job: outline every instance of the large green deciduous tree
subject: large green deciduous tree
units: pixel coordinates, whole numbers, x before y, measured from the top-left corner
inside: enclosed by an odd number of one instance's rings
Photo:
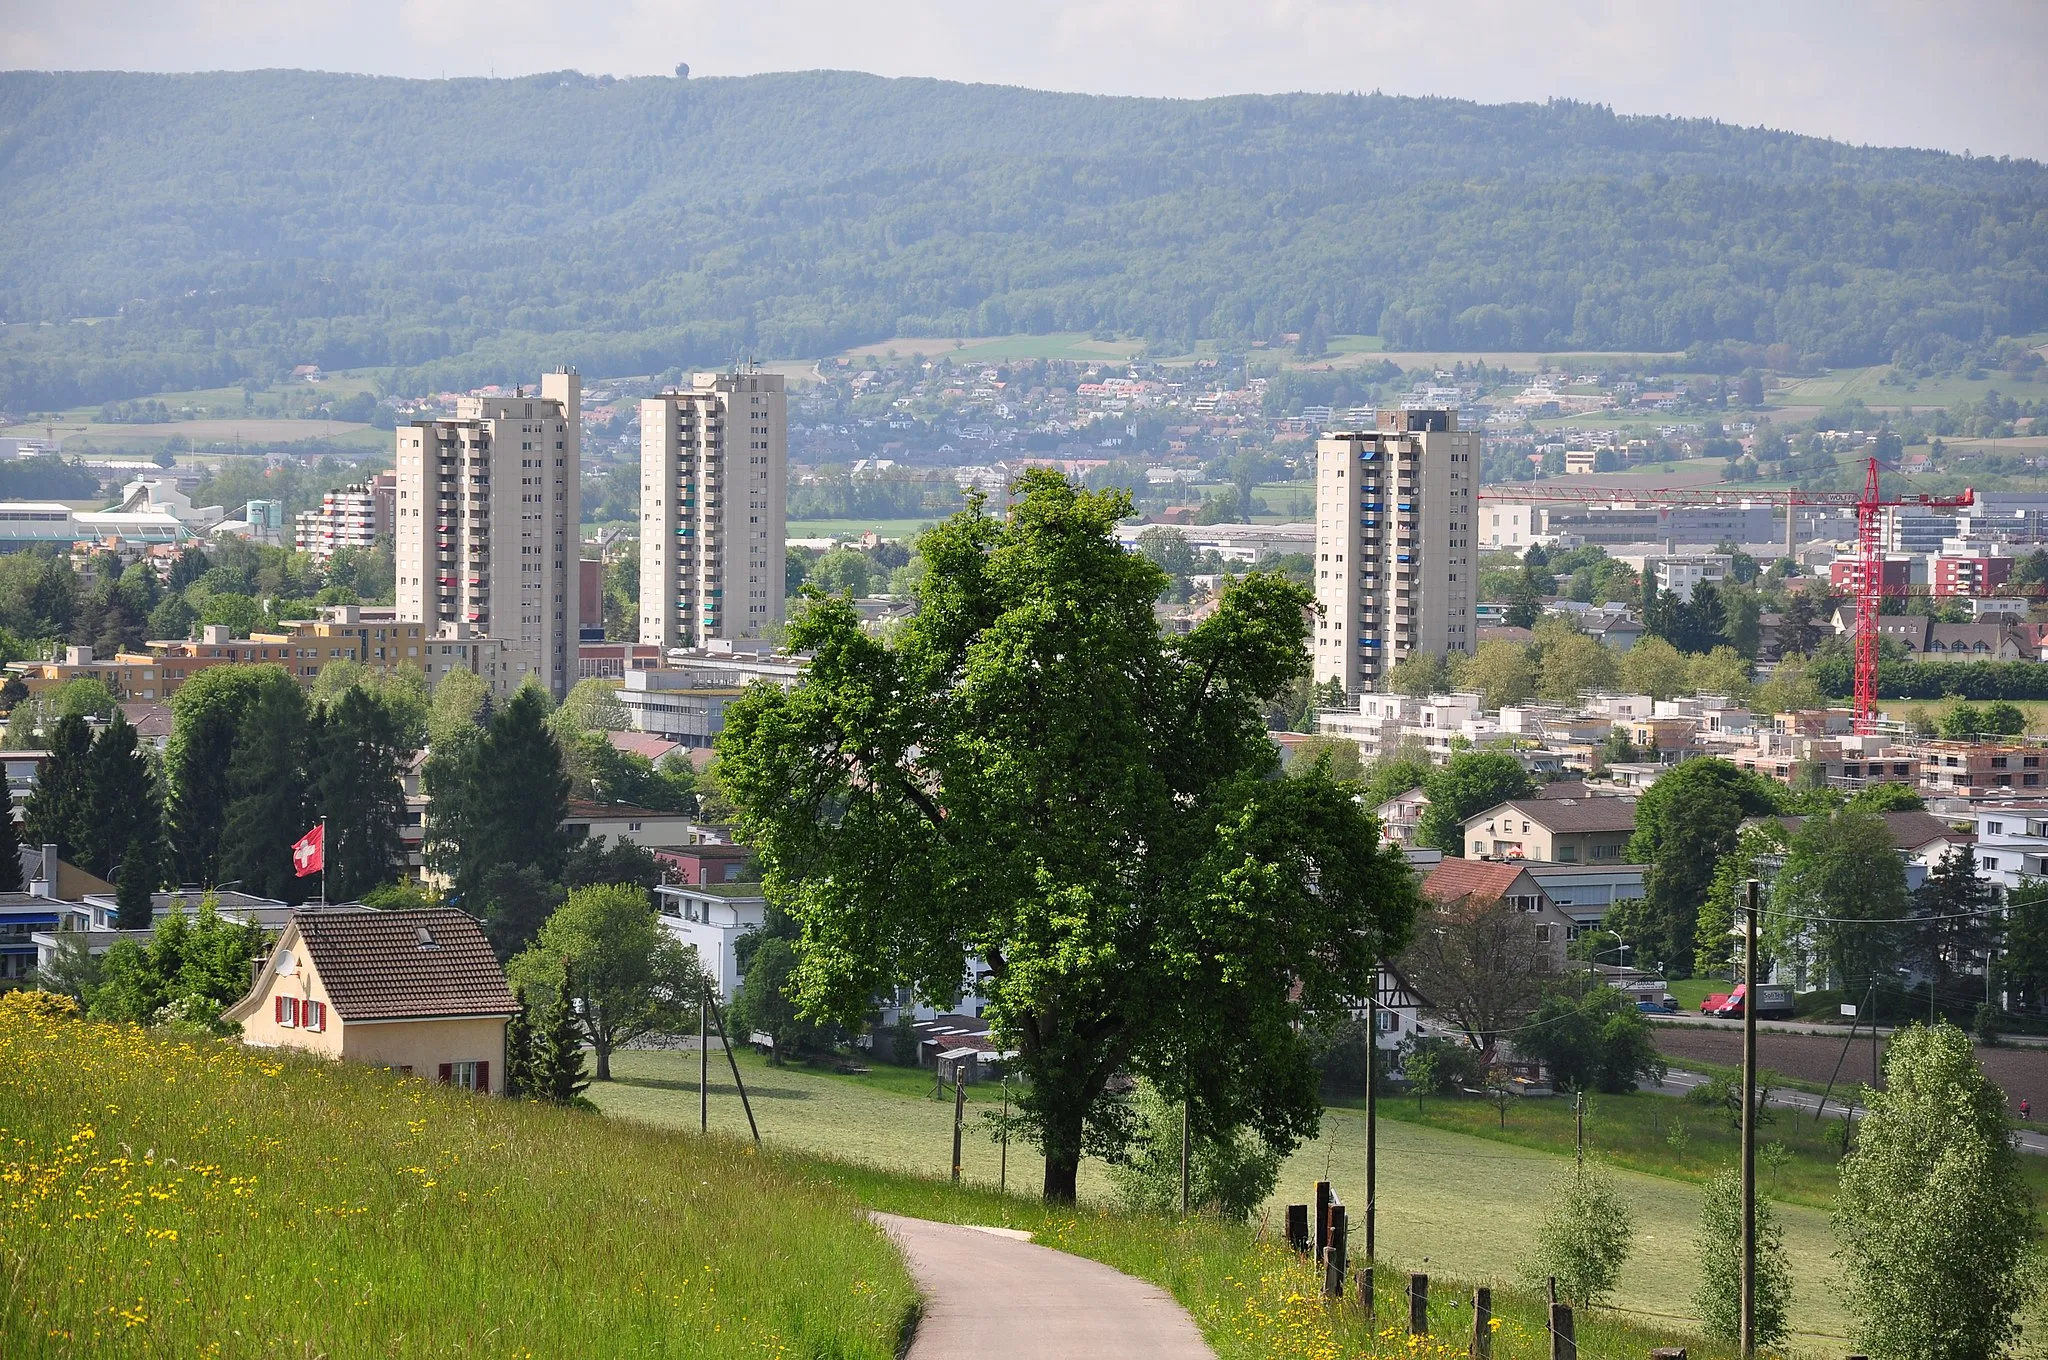
[[[1901,1030],[1889,1042],[1885,1056],[1885,1090],[1863,1089],[1868,1112],[1841,1172],[1832,1224],[1848,1268],[1851,1306],[1859,1319],[1858,1338],[1876,1360],[1981,1360],[2006,1353],[2018,1331],[2016,1314],[2028,1291],[2027,1269],[2035,1228],[2035,1210],[2004,1109],[2005,1095],[1982,1074],[1966,1033],[1945,1024]]]
[[[662,925],[644,890],[636,885],[608,885],[578,889],[548,919],[531,946],[510,963],[507,972],[522,992],[554,1001],[566,986],[581,1006],[581,1020],[597,1055],[597,1080],[610,1081],[610,1056],[620,1046],[648,1032],[679,1032],[695,1014],[703,978],[695,949],[682,943]]]
[[[295,684],[266,686],[258,692],[240,728],[229,768],[228,788],[230,797],[218,860],[222,881],[239,885],[243,891],[298,904],[312,896],[315,880],[298,875],[291,847],[304,835],[317,815],[312,806],[307,771],[313,739],[305,692]]]
[[[1417,825],[1417,842],[1457,857],[1465,855],[1464,822],[1475,814],[1512,799],[1532,797],[1536,791],[1535,782],[1514,756],[1499,752],[1467,752],[1452,756],[1444,766],[1432,772],[1423,785],[1430,801]]]
[[[1830,970],[1842,987],[1858,992],[1874,978],[1891,979],[1898,963],[1908,956],[1911,941],[1906,922],[1909,906],[1904,866],[1881,815],[1847,808],[1805,818],[1791,838],[1783,866],[1772,885],[1772,911],[1766,920],[1766,937],[1775,956]]]
[[[1692,973],[1698,913],[1720,860],[1734,848],[1742,820],[1776,811],[1779,794],[1756,776],[1716,757],[1685,761],[1664,775],[1637,801],[1635,831],[1626,850],[1631,862],[1647,865],[1638,957],[1662,959],[1676,977]]]
[[[174,722],[164,761],[168,794],[167,823],[175,881],[188,884],[214,884],[227,877],[218,871],[221,841],[232,796],[229,771],[238,735],[259,694],[266,688],[288,686],[297,691],[297,682],[279,665],[214,667],[191,676],[170,699]]]
[[[407,721],[385,700],[360,687],[351,687],[325,709],[319,729],[314,798],[327,824],[325,840],[329,900],[349,901],[393,878],[405,860],[401,832],[405,807],[400,764],[411,748],[403,732]]]
[[[1112,1151],[1128,1135],[1128,1109],[1108,1092],[1118,1074],[1146,1076],[1171,1100],[1188,1100],[1197,1137],[1248,1126],[1283,1152],[1318,1127],[1317,1079],[1301,1021],[1336,1011],[1373,984],[1376,962],[1404,945],[1416,905],[1412,876],[1344,786],[1314,774],[1280,781],[1259,706],[1304,667],[1307,590],[1261,573],[1244,578],[1190,634],[1162,638],[1151,613],[1163,576],[1147,558],[1120,550],[1112,531],[1131,506],[1126,492],[1079,492],[1054,473],[1030,472],[1006,522],[971,508],[922,538],[921,611],[888,641],[872,638],[843,599],[812,599],[789,625],[790,647],[815,654],[805,682],[790,692],[758,685],[730,710],[719,744],[721,780],[766,868],[768,891],[801,924],[799,994],[811,1014],[857,1022],[874,996],[906,981],[931,1000],[952,1003],[976,960],[987,1013],[1029,1079],[1021,1115],[1045,1155],[1045,1197],[1070,1202],[1084,1145]]]

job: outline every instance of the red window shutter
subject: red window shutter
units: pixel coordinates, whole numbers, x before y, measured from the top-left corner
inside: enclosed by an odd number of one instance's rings
[[[479,1061],[476,1065],[476,1092],[483,1094],[488,1094],[490,1090],[489,1076],[490,1068],[488,1061]]]
[[[452,1080],[453,1064],[448,1062],[438,1064],[438,1081],[442,1084],[449,1084]]]
[[[285,996],[279,995],[274,997],[274,1023],[282,1025],[284,1021]]]

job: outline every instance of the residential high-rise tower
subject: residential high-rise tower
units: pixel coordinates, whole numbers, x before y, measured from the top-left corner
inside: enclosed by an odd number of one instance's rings
[[[1383,688],[1390,667],[1407,656],[1473,650],[1473,500],[1481,468],[1479,433],[1458,430],[1455,410],[1380,411],[1375,430],[1330,432],[1318,440],[1316,590],[1324,614],[1314,627],[1313,673],[1318,684],[1336,679],[1349,693]]]
[[[455,418],[414,421],[396,431],[396,586],[399,620],[431,625],[434,638],[486,636],[503,642],[505,666],[513,674],[534,673],[559,698],[577,678],[581,376],[566,367],[543,376],[540,393],[461,398]]]
[[[667,648],[698,648],[711,639],[757,638],[784,618],[787,436],[783,377],[750,369],[694,376],[691,386],[642,400],[640,591],[640,642]]]

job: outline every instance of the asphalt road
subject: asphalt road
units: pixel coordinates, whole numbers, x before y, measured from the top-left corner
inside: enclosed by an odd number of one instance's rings
[[[1821,1106],[1823,1099],[1820,1095],[1798,1090],[1777,1089],[1772,1091],[1767,1103],[1772,1107],[1799,1111],[1811,1118]],[[1674,1096],[1683,1096],[1710,1079],[1702,1074],[1672,1069],[1663,1083],[1656,1085],[1645,1084],[1640,1088]],[[1859,1105],[1852,1110],[1847,1102],[1855,1097],[1860,1085],[1852,1081],[1843,1092],[1826,1100],[1826,1118],[1840,1118],[1845,1112],[1859,1120],[1865,1112]],[[2016,1135],[2019,1148],[2026,1153],[2048,1156],[2048,1133],[2021,1128]]]
[[[873,1216],[902,1249],[924,1305],[906,1360],[1194,1360],[1215,1360],[1186,1311],[1164,1290],[1090,1260],[1035,1245],[1021,1232],[942,1223],[876,1212]]]

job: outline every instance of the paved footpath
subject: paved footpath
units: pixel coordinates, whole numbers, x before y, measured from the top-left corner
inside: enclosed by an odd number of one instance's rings
[[[901,1247],[923,1299],[923,1311],[906,1360],[1214,1360],[1189,1316],[1165,1290],[1090,1260],[1032,1244],[1023,1232],[940,1223],[876,1212],[873,1217]]]

